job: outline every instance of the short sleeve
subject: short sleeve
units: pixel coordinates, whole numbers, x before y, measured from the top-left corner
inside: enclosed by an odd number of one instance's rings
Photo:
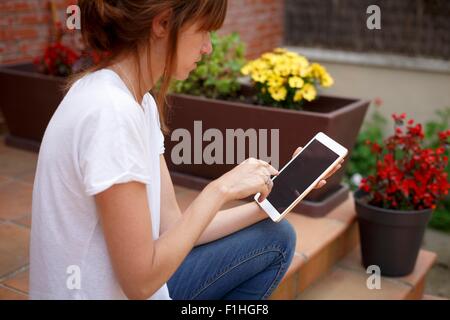
[[[165,151],[164,138],[165,140],[164,135],[161,129],[161,127],[158,114],[156,114],[159,128],[158,132],[159,148],[159,152],[160,154],[164,154]]]
[[[146,132],[143,118],[132,112],[125,112],[111,106],[111,108],[103,108],[88,117],[84,123],[79,144],[79,156],[80,170],[85,191],[88,195],[92,195],[102,192],[115,184],[136,181],[147,184],[151,184],[151,179],[149,159],[145,136]]]
[[[165,138],[161,128],[160,118],[157,105],[156,102],[153,97],[150,93],[147,93],[148,103],[151,110],[151,117],[150,122],[151,120],[153,124],[156,124],[157,130],[157,139],[159,147],[159,153],[162,154],[165,152],[164,140]]]
[[[165,154],[163,153],[167,150],[166,149],[164,145],[164,135],[161,131],[160,137],[160,141],[161,141],[159,150],[159,154]]]

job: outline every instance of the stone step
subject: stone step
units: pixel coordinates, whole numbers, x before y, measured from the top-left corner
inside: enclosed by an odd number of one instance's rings
[[[359,241],[359,235],[356,220],[356,215],[352,196],[350,195],[348,199],[329,213],[327,216],[319,218],[312,218],[295,212],[289,213],[286,217],[296,230],[297,234],[297,244],[295,256],[287,272],[278,287],[269,299],[281,299],[292,300],[301,292],[319,278],[328,272],[333,266],[337,262],[355,247]],[[182,210],[186,208],[194,198],[198,195],[199,191],[176,185],[175,188],[179,205]],[[245,202],[237,201],[227,205],[227,207],[232,207]]]
[[[276,300],[292,300],[318,279],[328,272],[339,260],[356,247],[359,242],[359,232],[357,227],[355,210],[352,195],[343,203],[330,212],[327,216],[320,218],[311,218],[294,212],[287,215],[287,218],[294,227],[297,232],[297,247],[293,262],[287,272],[279,286],[269,299]]]
[[[413,300],[422,299],[426,276],[436,259],[436,254],[432,252],[424,250],[420,250],[417,260],[415,268],[410,275],[403,277],[381,277],[381,289],[368,289],[367,282],[369,276],[361,263],[360,247],[357,247],[350,253],[336,264],[330,272],[303,292],[297,296],[297,300]]]

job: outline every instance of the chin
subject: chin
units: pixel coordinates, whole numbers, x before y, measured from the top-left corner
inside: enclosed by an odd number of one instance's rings
[[[182,81],[186,80],[189,76],[189,73],[181,75],[177,74],[173,76],[175,77],[173,77],[175,80]]]

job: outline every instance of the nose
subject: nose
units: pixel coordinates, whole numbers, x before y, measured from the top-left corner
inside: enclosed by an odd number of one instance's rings
[[[209,35],[209,33],[206,41],[207,42],[203,44],[202,48],[201,53],[204,54],[208,55],[211,54],[213,49],[212,46],[211,40]]]

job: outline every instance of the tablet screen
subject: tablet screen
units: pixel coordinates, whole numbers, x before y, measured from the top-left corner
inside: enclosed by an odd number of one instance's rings
[[[284,212],[326,169],[340,156],[316,139],[314,139],[273,181],[274,185],[267,199],[280,214]]]

